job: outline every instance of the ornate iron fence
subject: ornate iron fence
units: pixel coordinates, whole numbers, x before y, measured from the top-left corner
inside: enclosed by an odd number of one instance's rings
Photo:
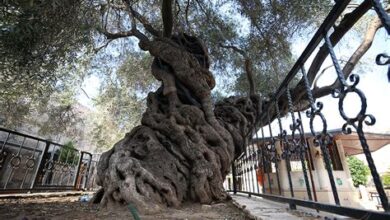
[[[270,98],[270,104],[258,118],[268,119],[269,125],[259,128],[254,128],[255,132],[249,136],[251,140],[243,154],[234,160],[232,167],[232,176],[228,178],[227,187],[230,192],[254,195],[289,204],[291,209],[302,206],[360,219],[390,219],[390,209],[389,202],[373,159],[363,126],[369,126],[375,124],[375,118],[367,112],[367,100],[363,92],[359,87],[359,75],[352,74],[346,78],[343,72],[332,44],[336,40],[330,38],[329,34],[336,21],[351,1],[339,0],[335,5],[306,48],[280,86]],[[340,172],[337,168],[345,165],[345,161],[335,158],[341,155],[333,134],[338,131],[329,131],[326,117],[322,114],[323,103],[315,100],[305,67],[305,63],[322,41],[322,48],[329,54],[337,75],[338,88],[332,90],[331,94],[338,102],[338,113],[344,121],[340,134],[355,136],[360,143],[372,176],[373,182],[380,201],[378,208],[383,208],[383,212],[379,211],[357,208],[350,205],[352,194],[343,185],[348,171]],[[298,103],[291,91],[298,86],[293,83],[293,78],[300,79],[306,93],[304,97],[309,107],[305,114],[310,128],[310,134],[305,133],[303,123],[303,117],[295,104]],[[374,9],[386,30],[390,36],[390,20],[381,3],[377,0],[363,2]],[[357,115],[351,117],[344,112],[346,95],[357,95],[362,105],[357,107],[359,110]],[[291,121],[289,135],[281,118],[281,114],[278,102],[283,98],[288,100],[288,115]],[[379,54],[376,59],[377,65],[390,65],[390,60],[382,61],[390,57],[385,54]],[[271,127],[271,118],[275,118],[278,126],[278,135],[274,135],[274,131]],[[314,127],[314,120],[320,120],[321,129],[317,131]],[[264,135],[266,130],[269,136]],[[260,139],[258,133],[262,134]]]
[[[95,179],[96,179],[97,171],[97,165],[100,158],[101,154],[93,154],[92,156],[92,160],[91,162],[89,171],[88,176],[91,179],[88,179],[88,180],[84,186],[87,190],[92,190],[94,191],[101,187],[97,185]]]
[[[66,190],[77,190],[90,188],[91,183],[94,179],[94,169],[96,161],[92,154],[46,140],[3,128],[0,128],[0,193],[7,193],[29,191],[49,190],[53,191]]]

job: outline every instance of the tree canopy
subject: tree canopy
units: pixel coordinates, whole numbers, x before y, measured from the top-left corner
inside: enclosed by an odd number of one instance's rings
[[[58,80],[66,76],[68,71],[58,71],[65,68],[76,68],[79,58],[89,52],[101,49],[115,39],[126,37],[130,29],[131,23],[135,22],[140,31],[147,36],[157,35],[162,32],[162,20],[159,9],[161,2],[156,0],[140,1],[121,1],[117,0],[101,1],[86,0],[80,1],[73,0],[48,2],[44,1],[20,1],[3,1],[0,6],[2,20],[1,25],[1,47],[2,87],[8,92],[14,87],[21,84],[35,89],[44,89],[39,87],[55,87]],[[279,75],[287,71],[291,60],[290,41],[294,34],[301,29],[314,23],[318,18],[318,14],[326,14],[331,5],[331,1],[269,1],[265,2],[257,1],[238,1],[234,0],[226,1],[179,1],[171,1],[174,6],[173,31],[189,33],[201,37],[208,46],[213,66],[218,75],[229,75],[233,74],[239,78],[242,74],[243,59],[233,51],[226,50],[222,45],[237,47],[245,51],[247,57],[252,57],[255,73],[267,75]],[[136,21],[131,20],[129,13],[135,14]],[[239,86],[232,86],[238,91],[245,91]],[[227,68],[238,71],[227,71]],[[118,43],[117,47],[124,46]]]
[[[159,36],[163,30],[163,19],[160,12],[161,0],[137,0],[127,1],[111,0],[105,1],[83,0],[74,0],[34,1],[16,0],[0,2],[0,89],[3,120],[3,126],[14,127],[26,120],[27,115],[45,109],[52,109],[48,105],[52,95],[67,91],[69,101],[61,101],[62,105],[56,104],[57,108],[51,111],[58,113],[71,110],[69,100],[73,99],[84,78],[89,74],[99,74],[105,81],[96,105],[115,105],[108,102],[126,102],[123,100],[142,100],[150,89],[154,77],[145,70],[138,71],[137,63],[146,62],[150,57],[147,53],[141,52],[134,44],[138,40],[127,35],[132,29],[133,22],[146,37]],[[331,1],[252,1],[224,0],[225,1],[178,0],[171,2],[173,11],[172,28],[175,33],[187,33],[202,38],[209,50],[213,71],[217,78],[218,92],[222,94],[246,94],[249,90],[246,75],[245,59],[250,57],[256,92],[270,93],[290,67],[292,58],[291,49],[291,42],[294,35],[307,26],[314,25],[320,15],[325,15],[331,6]],[[116,112],[115,120],[120,121],[118,111],[112,109],[108,112]],[[245,52],[238,54],[236,49]]]
[[[294,60],[291,50],[293,41],[317,26],[333,5],[333,1],[299,1],[295,0],[261,1],[222,0],[215,1],[187,0],[164,1],[158,0],[113,0],[97,1],[93,0],[39,1],[14,0],[0,2],[0,95],[2,124],[8,127],[14,127],[26,121],[27,115],[47,109],[50,113],[48,117],[68,114],[77,101],[75,97],[84,79],[91,74],[98,74],[103,82],[99,96],[95,102],[97,107],[104,110],[116,128],[123,131],[138,123],[141,110],[136,110],[132,107],[127,108],[123,106],[135,106],[142,104],[148,91],[158,85],[146,66],[150,65],[152,57],[137,46],[140,37],[150,38],[163,36],[164,23],[162,2],[166,3],[172,11],[170,20],[172,33],[186,33],[201,38],[208,49],[212,69],[217,81],[217,89],[213,89],[213,98],[234,94],[246,95],[251,90],[248,81],[248,71],[252,75],[251,79],[254,92],[266,95],[274,90],[291,67]],[[49,100],[60,100],[56,104]],[[60,99],[58,93],[63,93]],[[130,117],[132,121],[127,123]]]

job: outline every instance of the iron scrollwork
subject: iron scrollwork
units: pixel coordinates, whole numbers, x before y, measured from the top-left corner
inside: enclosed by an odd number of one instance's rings
[[[292,133],[292,142],[293,148],[295,153],[298,153],[301,161],[302,170],[303,170],[304,179],[309,200],[312,200],[312,196],[308,177],[307,172],[305,161],[305,157],[304,156],[307,151],[308,148],[305,140],[301,118],[296,119],[294,114],[295,110],[293,104],[290,90],[291,89],[287,88],[286,93],[288,101],[288,106],[292,121],[292,124],[290,124],[290,129]],[[300,139],[296,140],[295,135],[298,130],[299,135]],[[300,117],[300,113],[299,116]]]
[[[377,55],[376,60],[375,60],[377,65],[384,65],[382,66],[388,65],[388,70],[387,75],[389,83],[390,81],[390,56],[384,53],[380,53],[382,54]]]
[[[286,164],[287,174],[291,197],[294,197],[294,194],[292,181],[290,171],[291,171],[290,158],[291,155],[294,151],[293,146],[294,148],[294,145],[290,143],[287,137],[287,132],[283,128],[280,117],[280,112],[279,107],[277,102],[275,102],[275,106],[276,112],[277,117],[280,131],[280,135],[279,135],[282,151],[282,159],[284,159]]]
[[[306,111],[306,115],[309,119],[310,128],[311,132],[314,137],[314,145],[318,147],[319,146],[322,152],[325,165],[328,175],[330,181],[331,187],[335,202],[338,205],[340,205],[340,202],[336,186],[332,169],[331,164],[329,153],[327,146],[332,143],[332,138],[331,134],[327,130],[327,122],[325,117],[322,112],[323,106],[322,102],[315,102],[313,96],[307,76],[306,72],[303,66],[301,66],[301,70],[305,86],[309,101],[310,105],[310,110]],[[321,132],[316,132],[314,128],[314,122],[315,118],[320,118],[322,126]]]
[[[355,129],[357,133],[364,153],[372,175],[377,191],[380,196],[381,203],[385,211],[390,211],[390,207],[388,201],[388,199],[383,187],[380,177],[378,173],[369,148],[363,129],[364,124],[371,126],[375,124],[376,120],[374,116],[367,113],[367,101],[366,97],[362,91],[356,86],[359,84],[360,80],[359,76],[355,74],[351,74],[348,78],[350,82],[349,84],[344,76],[333,49],[333,47],[327,34],[326,34],[324,38],[336,71],[338,80],[341,84],[340,88],[333,91],[332,95],[334,98],[338,98],[338,104],[339,112],[341,116],[345,122],[342,128],[343,133],[348,134],[352,133],[351,127]],[[359,112],[356,116],[349,116],[345,113],[344,108],[344,102],[347,95],[355,94],[360,98],[361,106]]]

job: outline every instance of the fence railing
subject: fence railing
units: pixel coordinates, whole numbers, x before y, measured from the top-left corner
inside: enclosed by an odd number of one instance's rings
[[[227,187],[229,191],[254,195],[289,204],[291,209],[302,206],[346,216],[362,219],[390,219],[390,209],[389,202],[372,156],[367,135],[363,129],[364,125],[369,126],[375,124],[375,118],[367,112],[367,100],[363,92],[359,87],[359,76],[355,74],[345,76],[332,44],[330,33],[336,22],[351,1],[339,0],[335,5],[285,79],[270,99],[270,105],[259,118],[268,118],[268,125],[260,128],[255,128],[253,133],[249,135],[249,142],[244,153],[233,161],[232,174],[227,179]],[[342,142],[334,137],[335,132],[343,135],[354,136],[360,145],[368,165],[376,191],[380,201],[380,207],[385,211],[377,211],[351,206],[353,190],[349,192],[348,183],[349,171],[345,169],[346,161],[342,146],[337,146]],[[331,92],[332,97],[338,101],[338,110],[334,109],[342,118],[344,125],[337,131],[328,130],[327,118],[322,111],[324,104],[315,100],[311,86],[312,79],[308,80],[308,74],[305,68],[305,64],[310,64],[308,60],[322,41],[322,47],[329,54],[336,73],[338,87]],[[376,12],[387,32],[390,36],[390,20],[380,1],[374,0],[365,2]],[[351,117],[344,112],[346,95],[355,95],[360,101],[361,105],[356,107],[358,111],[357,115]],[[304,85],[304,98],[309,108],[303,116],[295,104],[300,102],[292,94],[293,88]],[[282,121],[279,103],[281,98],[288,99],[289,133]],[[378,65],[390,62],[377,61],[390,56],[380,53],[376,58]],[[278,129],[277,136],[271,126],[271,119],[275,119]],[[310,133],[305,133],[304,127],[304,116],[310,129]],[[315,130],[314,121],[319,121],[319,131]],[[297,85],[292,82],[299,78],[301,83]]]
[[[36,137],[3,128],[0,127],[0,193],[7,193],[29,191],[44,191],[75,190],[86,189],[95,187],[93,183],[96,170],[96,158],[90,153],[84,151],[80,151],[72,147],[66,146]]]

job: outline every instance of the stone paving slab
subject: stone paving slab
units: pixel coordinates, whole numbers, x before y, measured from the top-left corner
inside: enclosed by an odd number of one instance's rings
[[[250,218],[258,220],[298,220],[303,219],[303,220],[326,219],[324,220],[333,219],[342,219],[344,220],[352,218],[345,217],[323,212],[319,213],[314,210],[306,208],[301,207],[297,207],[297,210],[290,210],[288,204],[275,202],[265,199],[257,197],[249,197],[246,195],[238,195],[232,195],[233,203],[239,208],[245,212]]]

